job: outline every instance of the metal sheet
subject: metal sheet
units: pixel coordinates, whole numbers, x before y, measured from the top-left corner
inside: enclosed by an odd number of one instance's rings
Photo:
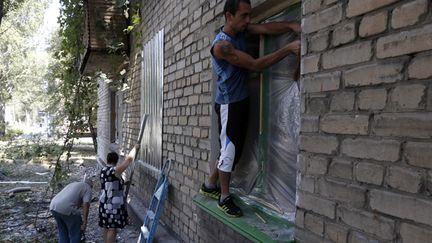
[[[162,29],[149,41],[145,44],[142,52],[141,73],[141,118],[143,114],[149,114],[147,124],[141,144],[141,160],[146,163],[156,168],[161,168],[162,150],[162,119],[163,97],[163,70],[164,30]]]

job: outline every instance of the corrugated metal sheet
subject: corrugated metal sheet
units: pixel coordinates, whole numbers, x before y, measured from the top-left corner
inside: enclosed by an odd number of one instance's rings
[[[150,41],[145,44],[142,52],[141,73],[141,118],[143,114],[149,114],[146,128],[143,137],[141,147],[141,158],[143,162],[159,169],[161,168],[162,152],[162,119],[163,97],[163,69],[164,31],[162,28]]]

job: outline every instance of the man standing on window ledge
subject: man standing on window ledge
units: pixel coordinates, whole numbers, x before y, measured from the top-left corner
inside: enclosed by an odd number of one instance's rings
[[[300,47],[300,41],[295,41],[268,55],[255,59],[245,52],[246,47],[245,36],[246,31],[253,34],[281,34],[289,31],[300,32],[300,24],[292,22],[277,22],[262,24],[250,24],[251,5],[250,0],[226,0],[224,8],[225,24],[215,38],[211,49],[213,70],[217,76],[217,87],[215,103],[215,109],[218,116],[219,129],[221,148],[219,157],[208,179],[203,184],[200,189],[201,194],[218,200],[218,206],[227,216],[236,217],[242,216],[242,211],[234,202],[230,195],[229,188],[231,174],[240,157],[245,139],[248,121],[248,94],[247,85],[248,71],[260,71],[278,62],[290,54],[299,55]],[[218,178],[220,183],[220,188],[216,187]]]

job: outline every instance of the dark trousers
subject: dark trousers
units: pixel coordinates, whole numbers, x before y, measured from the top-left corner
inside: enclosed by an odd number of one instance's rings
[[[65,215],[55,212],[57,211],[51,210],[51,212],[58,225],[59,243],[80,243],[81,235],[81,215]]]

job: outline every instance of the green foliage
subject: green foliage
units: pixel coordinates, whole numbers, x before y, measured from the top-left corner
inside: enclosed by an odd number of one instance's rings
[[[9,12],[12,12],[16,10],[17,9],[19,9],[26,0],[0,0],[0,25],[3,18],[9,14]]]
[[[53,37],[51,50],[54,60],[50,65],[50,71],[47,77],[48,83],[48,91],[51,102],[49,111],[56,114],[58,124],[66,123],[67,129],[64,129],[65,135],[63,150],[68,152],[72,148],[74,140],[74,134],[78,131],[85,131],[92,130],[93,126],[96,122],[97,96],[97,92],[98,88],[97,79],[101,74],[98,73],[87,76],[82,75],[79,70],[80,61],[84,53],[84,45],[83,38],[85,29],[84,22],[84,7],[83,0],[60,0],[61,6],[61,10],[59,19],[60,29],[57,35]],[[121,54],[125,59],[125,63],[128,63],[125,43],[119,42],[117,36],[103,36],[107,41],[110,54],[116,55]],[[58,157],[56,164],[55,172],[51,184],[56,185],[61,180],[64,173],[64,166]],[[141,21],[138,4],[131,9],[132,14],[129,29],[131,32]],[[129,12],[129,1],[125,0],[116,0],[116,7],[124,8],[126,18],[128,18]],[[101,20],[96,23],[108,32],[114,28],[111,24]],[[114,81],[110,85],[117,88],[121,87],[122,83],[117,81],[123,77],[114,77]],[[102,19],[102,16],[96,16],[96,19]],[[57,109],[60,105],[63,109]],[[70,153],[66,152],[68,158]],[[125,33],[118,33],[119,36]]]
[[[82,0],[62,0],[59,21],[60,25],[60,29],[57,35],[52,38],[52,49],[50,50],[54,59],[49,68],[50,72],[48,76],[48,90],[51,102],[49,109],[51,112],[56,114],[58,125],[67,121],[67,125],[73,127],[73,130],[87,130],[89,126],[88,121],[96,121],[95,112],[97,101],[97,83],[95,79],[88,76],[82,76],[79,71],[79,65],[84,48],[83,40],[84,28],[84,8]],[[64,109],[58,109],[60,104]]]
[[[97,95],[97,78],[100,74],[96,73],[88,76],[82,76],[79,71],[79,66],[84,49],[83,35],[85,30],[84,21],[84,7],[83,0],[61,0],[61,10],[59,19],[60,27],[60,31],[52,40],[52,47],[51,51],[55,60],[52,64],[51,62],[48,87],[51,102],[50,111],[55,114],[59,124],[67,120],[69,128],[72,128],[70,134],[74,134],[76,130],[87,131],[96,123]],[[125,43],[118,42],[119,38],[115,38],[111,36],[112,43],[108,42],[108,50],[110,54],[116,55],[121,54],[125,59],[125,64],[128,63]],[[130,11],[134,13],[131,17],[131,30],[140,23],[139,5],[135,4]],[[116,0],[116,7],[124,9],[126,18],[128,17],[129,9],[129,1],[125,0]],[[123,85],[119,80],[123,78],[117,74],[110,85],[119,89]],[[108,31],[115,27],[101,20],[99,24]],[[59,111],[58,107],[60,103],[64,108]],[[95,20],[102,19],[102,16],[96,16]],[[120,36],[124,33],[118,33]]]
[[[34,40],[37,32],[43,21],[43,15],[47,5],[47,0],[18,0],[14,1],[10,0],[5,2],[5,10],[8,12],[0,27],[0,51],[1,55],[0,62],[0,107],[8,102],[13,102],[16,114],[25,113],[29,114],[41,109],[43,101],[43,75],[46,65],[45,59],[39,55],[37,50],[38,44]],[[0,127],[0,134],[4,133],[4,127]]]
[[[17,137],[18,136],[23,134],[23,131],[19,129],[8,129],[7,131],[6,129],[6,134],[1,138],[2,140],[9,141]]]
[[[125,29],[125,32],[128,33],[132,32],[132,31],[136,26],[140,24],[141,20],[140,13],[137,9],[134,14],[131,17],[130,25]]]
[[[8,100],[12,98],[11,94],[14,88],[22,81],[26,81],[29,77],[33,76],[32,67],[28,67],[27,59],[30,54],[35,51],[35,47],[29,41],[29,37],[33,36],[42,22],[43,11],[46,5],[46,1],[28,1],[19,1],[21,8],[11,8],[8,16],[0,27],[0,52],[2,57],[0,60],[0,103],[3,104]]]
[[[3,17],[8,16],[6,15],[10,12],[16,11],[15,10],[20,8],[26,0],[4,0],[3,3],[4,4],[3,11]]]
[[[60,0],[61,8],[59,20],[60,28],[58,32],[51,40],[51,47],[50,52],[53,56],[53,60],[50,65],[47,77],[48,82],[47,87],[49,99],[51,101],[48,111],[55,115],[57,127],[63,128],[59,131],[65,138],[61,151],[67,156],[64,162],[59,155],[55,164],[54,174],[49,184],[53,190],[67,178],[68,164],[70,153],[74,143],[74,134],[78,131],[85,131],[90,129],[96,121],[97,95],[97,83],[96,79],[89,76],[82,76],[79,70],[79,66],[84,49],[83,37],[84,33],[84,9],[83,0]]]
[[[6,147],[4,153],[6,158],[11,159],[29,159],[34,158],[51,157],[55,157],[61,155],[62,151],[60,146],[54,143],[33,143],[28,141],[24,144],[20,144],[12,143]]]
[[[84,15],[85,17],[84,9],[83,0],[60,0],[61,5],[59,21],[60,27],[61,49],[58,54],[62,57],[68,57],[69,61],[75,62],[76,63],[69,63],[76,66],[80,56],[78,56],[82,53],[84,46],[83,42],[84,28]],[[70,65],[71,70],[68,71],[74,71],[75,67]]]

